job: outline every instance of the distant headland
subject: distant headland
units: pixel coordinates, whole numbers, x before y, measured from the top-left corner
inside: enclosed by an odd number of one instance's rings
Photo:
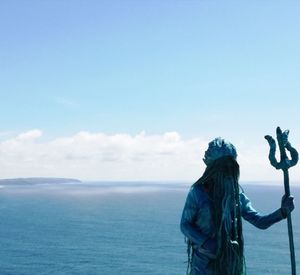
[[[69,178],[61,178],[41,177],[32,177],[30,178],[20,178],[4,179],[0,179],[0,185],[26,185],[45,184],[54,184],[73,183],[81,183],[81,181],[77,179]]]

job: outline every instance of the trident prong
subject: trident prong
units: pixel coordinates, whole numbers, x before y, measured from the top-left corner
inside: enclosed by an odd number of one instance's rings
[[[281,156],[279,162],[277,161],[275,156],[276,150],[276,145],[275,141],[272,136],[268,135],[265,136],[265,138],[268,142],[270,147],[269,155],[269,159],[272,166],[273,166],[277,169],[287,170],[291,167],[296,165],[298,161],[298,154],[297,150],[294,147],[293,148],[288,140],[289,129],[283,132],[282,131],[278,126],[276,130],[278,145],[279,145],[280,155]],[[285,149],[286,149],[290,152],[291,158],[292,159],[288,159]]]

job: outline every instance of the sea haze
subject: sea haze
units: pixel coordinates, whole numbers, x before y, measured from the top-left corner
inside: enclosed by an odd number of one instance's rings
[[[0,189],[0,217],[1,221],[0,234],[0,274],[24,275],[45,274],[157,274],[185,275],[187,255],[183,236],[179,228],[181,214],[188,190],[189,185],[180,183],[138,182],[73,182],[58,184],[4,185]],[[290,263],[286,220],[266,230],[259,230],[244,221],[244,231],[246,259],[249,274],[280,274],[285,275],[290,273]],[[247,196],[252,200],[252,205],[263,213],[268,213],[278,208],[283,192],[283,186],[243,184]],[[299,260],[300,229],[299,212],[297,205],[293,215],[293,222],[296,256]],[[291,190],[296,199],[300,197],[300,188],[292,186]],[[296,263],[300,268],[300,261]]]

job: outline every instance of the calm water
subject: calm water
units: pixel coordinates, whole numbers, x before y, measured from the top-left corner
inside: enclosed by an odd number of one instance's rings
[[[138,184],[123,183],[107,184],[96,184],[48,186],[6,187],[0,189],[0,218],[1,222],[0,233],[0,274],[22,274],[26,275],[55,274],[154,274],[185,274],[186,264],[186,247],[179,229],[181,213],[188,189],[174,185],[159,187],[149,184],[142,187]],[[255,228],[244,221],[245,248],[248,274],[290,274],[289,253],[286,220],[264,231]],[[243,185],[245,191],[252,201],[253,205],[263,213],[267,213],[279,207],[283,188],[271,186],[257,186]],[[300,213],[297,207],[293,214],[294,233],[296,252],[296,257],[300,255]],[[292,192],[296,198],[300,198],[300,188],[292,188]],[[300,263],[298,259],[297,265],[300,271]]]

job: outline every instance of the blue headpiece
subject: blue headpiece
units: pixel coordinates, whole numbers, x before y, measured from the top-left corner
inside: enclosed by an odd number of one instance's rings
[[[219,158],[226,156],[230,156],[236,159],[237,155],[236,148],[229,142],[220,137],[218,137],[209,143],[207,151],[205,151],[204,159],[203,160],[206,165],[210,165],[213,161]]]

